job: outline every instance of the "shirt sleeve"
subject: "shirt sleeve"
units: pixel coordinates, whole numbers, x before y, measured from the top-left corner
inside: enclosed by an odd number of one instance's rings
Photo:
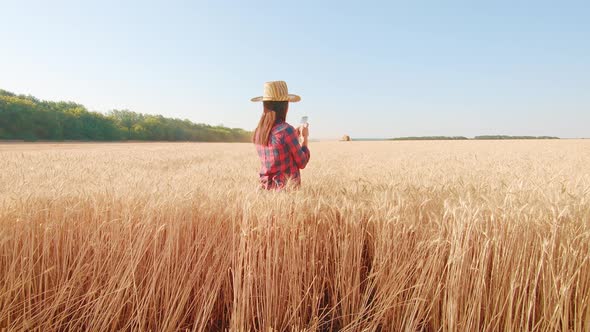
[[[287,146],[292,157],[299,169],[304,169],[306,166],[310,158],[310,150],[305,146],[302,147],[299,142],[299,139],[293,127],[290,126],[286,128],[285,135],[285,142]]]

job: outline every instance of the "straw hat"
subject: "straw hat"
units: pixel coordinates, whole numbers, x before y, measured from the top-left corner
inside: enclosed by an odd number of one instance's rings
[[[251,99],[252,102],[269,101],[281,101],[298,102],[302,99],[300,96],[288,93],[287,83],[283,81],[272,81],[264,83],[264,95],[257,97]]]

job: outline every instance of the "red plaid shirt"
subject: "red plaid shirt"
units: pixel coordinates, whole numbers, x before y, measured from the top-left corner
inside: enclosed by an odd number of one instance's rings
[[[260,181],[264,189],[280,189],[284,187],[288,179],[295,182],[296,185],[300,184],[300,174],[299,169],[304,169],[309,161],[310,155],[309,149],[305,146],[300,146],[298,135],[294,127],[285,122],[277,122],[271,130],[269,145],[256,144],[256,148],[261,162]]]

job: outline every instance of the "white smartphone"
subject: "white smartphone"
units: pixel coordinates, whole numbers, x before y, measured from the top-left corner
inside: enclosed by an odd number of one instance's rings
[[[308,116],[303,116],[301,119],[301,125],[305,125],[303,126],[307,125],[308,121]]]

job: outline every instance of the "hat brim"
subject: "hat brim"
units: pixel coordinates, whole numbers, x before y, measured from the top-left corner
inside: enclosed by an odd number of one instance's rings
[[[251,99],[252,102],[271,101],[282,101],[295,102],[299,102],[301,99],[301,97],[297,95],[293,94],[289,94],[285,97],[280,98],[274,97],[266,97],[262,96],[256,97]]]

